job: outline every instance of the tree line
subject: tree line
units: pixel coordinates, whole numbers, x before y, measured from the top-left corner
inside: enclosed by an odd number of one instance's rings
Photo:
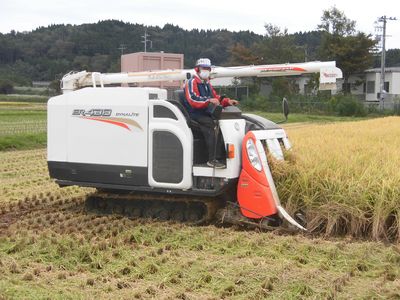
[[[71,70],[82,70],[106,72],[120,72],[120,45],[123,44],[125,53],[143,51],[142,36],[146,29],[152,42],[152,49],[148,44],[147,51],[160,51],[185,54],[185,67],[192,67],[197,57],[209,57],[215,64],[222,65],[229,61],[230,49],[234,44],[240,44],[248,47],[261,40],[262,36],[249,31],[233,32],[226,30],[185,30],[175,25],[167,24],[162,27],[134,24],[113,20],[107,20],[93,24],[71,25],[55,25],[38,28],[30,32],[11,32],[7,34],[0,34],[0,77],[6,77],[18,83],[25,83],[32,80],[45,81],[51,81]]]

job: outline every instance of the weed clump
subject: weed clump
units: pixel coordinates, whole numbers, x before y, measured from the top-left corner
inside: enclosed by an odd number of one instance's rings
[[[33,274],[29,272],[27,274],[26,272],[22,278],[22,280],[27,281],[32,281],[34,278]]]
[[[154,264],[149,264],[146,269],[149,274],[154,274],[158,272],[158,267]]]
[[[67,273],[65,272],[61,272],[57,274],[57,279],[61,280],[65,280],[67,277]]]
[[[20,269],[18,265],[15,261],[12,261],[9,267],[9,271],[14,274],[20,273]]]
[[[86,282],[86,285],[93,286],[95,282],[96,281],[92,278],[88,278]]]
[[[128,288],[130,287],[129,283],[123,281],[119,281],[117,284],[117,288],[120,289]]]
[[[126,267],[124,268],[119,272],[123,275],[127,275],[131,273],[131,269],[128,267]]]

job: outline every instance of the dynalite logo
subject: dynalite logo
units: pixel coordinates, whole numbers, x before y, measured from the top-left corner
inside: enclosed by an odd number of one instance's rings
[[[116,116],[112,118],[112,109],[92,109],[88,110],[82,109],[74,109],[72,113],[72,117],[77,117],[83,119],[97,121],[110,124],[124,128],[130,131],[135,128],[139,129],[143,131],[143,129],[137,121],[131,119],[126,117],[130,116],[131,117],[136,117],[140,115],[138,113],[124,112],[119,112],[115,114]],[[123,115],[124,117],[118,117]]]

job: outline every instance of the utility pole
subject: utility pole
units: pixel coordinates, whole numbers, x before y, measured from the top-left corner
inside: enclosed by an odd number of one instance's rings
[[[147,52],[147,43],[150,42],[150,47],[151,45],[150,49],[151,47],[152,49],[152,41],[147,38],[151,36],[147,34],[147,29],[145,29],[145,32],[143,36],[141,36],[143,39],[144,40],[140,42],[144,43],[144,52]]]
[[[384,94],[389,91],[384,91],[385,79],[385,62],[386,56],[385,58],[386,52],[385,46],[386,40],[386,25],[387,21],[393,20],[397,20],[396,18],[392,17],[388,17],[385,15],[379,18],[378,17],[378,22],[382,22],[383,23],[382,30],[382,35],[381,39],[382,43],[381,56],[381,64],[380,85],[380,90],[379,99],[382,106],[382,111],[384,108],[384,99],[385,98]]]
[[[127,49],[127,48],[125,44],[120,44],[120,47],[116,49],[119,49],[121,52],[121,57],[123,54],[125,49]]]

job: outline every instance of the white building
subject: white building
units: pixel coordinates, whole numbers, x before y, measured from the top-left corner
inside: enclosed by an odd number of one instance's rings
[[[352,94],[357,96],[361,100],[368,102],[366,103],[378,102],[379,100],[378,94],[380,90],[380,68],[367,69],[364,73],[349,76],[347,86],[344,86],[343,80],[338,80],[338,86],[337,91],[347,90]],[[385,101],[388,105],[393,104],[393,101],[400,101],[400,67],[385,68],[385,84],[384,88],[387,93],[385,97]],[[296,83],[299,85],[299,94],[305,94],[307,84],[310,78],[306,75],[304,76],[300,76],[296,78]]]
[[[385,82],[384,89],[387,93],[384,101],[392,101],[397,98],[400,98],[400,67],[385,68]],[[374,69],[369,69],[365,71],[365,101],[379,101],[378,94],[380,90],[380,79],[381,71],[379,67]]]

